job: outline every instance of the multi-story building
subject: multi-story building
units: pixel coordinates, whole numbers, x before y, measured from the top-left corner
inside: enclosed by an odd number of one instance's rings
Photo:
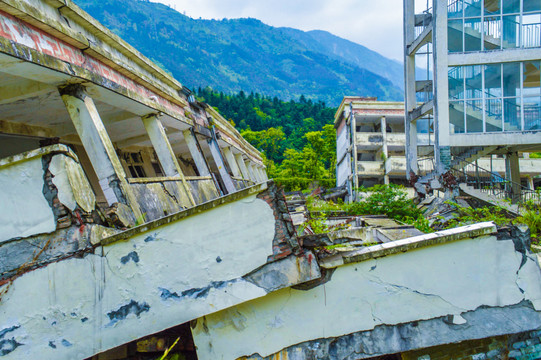
[[[405,147],[406,139],[404,125],[404,103],[378,101],[374,98],[353,97],[349,96],[344,98],[335,115],[335,125],[337,132],[337,186],[346,186],[348,190],[348,199],[352,201],[356,199],[356,189],[361,186],[368,187],[378,184],[387,183],[410,185],[407,181]],[[429,128],[430,119],[425,118],[417,120],[417,141],[418,157],[417,162],[419,175],[425,175],[434,170],[433,151],[434,137]],[[473,161],[472,165],[465,164],[462,170],[470,179],[477,175],[476,163],[478,168],[485,169],[498,177],[505,178],[506,172],[505,160],[502,156],[490,155]],[[520,167],[521,181],[530,188],[534,188],[533,182],[541,173],[541,159],[530,158],[529,154],[525,152],[520,159]]]
[[[505,158],[507,178],[514,198],[518,197],[521,188],[519,159],[521,153],[541,150],[541,88],[540,84],[541,52],[541,2],[532,0],[434,0],[427,3],[413,0],[404,0],[405,81],[406,131],[408,179],[419,177],[417,132],[418,120],[428,114],[433,114],[435,172],[420,181],[440,188],[440,181],[432,181],[450,170],[455,170],[464,164],[464,157],[471,161],[489,154],[497,154]],[[416,73],[416,65],[428,65],[427,76],[423,77]]]
[[[404,102],[385,102],[379,101],[375,98],[353,97],[345,97],[335,115],[335,126],[337,130],[337,186],[346,186],[348,190],[348,200],[353,201],[357,199],[357,190],[360,186],[369,187],[379,183],[393,183],[406,184],[405,138],[404,127]],[[427,131],[420,129],[419,143],[430,144]],[[431,166],[431,162],[425,162],[423,166]],[[432,170],[430,167],[424,170]]]

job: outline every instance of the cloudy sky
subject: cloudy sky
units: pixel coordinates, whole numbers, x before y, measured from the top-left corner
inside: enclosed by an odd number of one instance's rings
[[[401,61],[403,56],[402,29],[402,0],[150,0],[163,3],[193,18],[217,19],[247,17],[257,18],[269,25],[291,27],[303,30],[326,30],[336,35],[358,43],[378,52],[387,57]]]

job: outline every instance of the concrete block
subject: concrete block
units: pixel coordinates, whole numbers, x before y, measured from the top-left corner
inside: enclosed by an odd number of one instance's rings
[[[472,360],[485,360],[487,359],[487,355],[484,353],[479,353],[471,356]]]

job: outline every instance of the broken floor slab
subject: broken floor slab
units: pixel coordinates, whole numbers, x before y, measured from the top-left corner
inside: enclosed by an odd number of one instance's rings
[[[274,186],[264,183],[248,189],[114,235],[99,242],[94,250],[81,253],[76,257],[50,262],[41,267],[10,279],[0,287],[0,335],[9,333],[10,347],[1,350],[4,359],[64,359],[85,358],[165,329],[267,294],[282,287],[316,279],[321,275],[314,256],[308,252],[298,253],[298,247],[290,220],[281,209],[285,209],[285,201]]]
[[[344,351],[355,349],[355,357],[331,357],[338,359],[367,358],[380,354],[387,354],[472,338],[480,338],[536,329],[541,326],[541,272],[536,257],[523,247],[516,247],[515,240],[505,235],[497,236],[494,225],[489,223],[457,229],[450,233],[436,233],[379,245],[371,250],[375,255],[363,257],[353,256],[335,265],[336,269],[329,281],[308,291],[283,289],[261,298],[232,307],[226,312],[218,312],[199,319],[193,333],[200,360],[208,359],[271,358],[285,352],[296,359],[314,359],[304,349],[345,341]],[[424,331],[418,336],[400,336],[406,330],[416,328],[421,322],[434,331],[428,335]],[[359,349],[359,342],[347,340],[356,336],[376,344]],[[233,327],[232,323],[242,323],[241,327]],[[332,353],[326,353],[321,359],[328,358]],[[374,334],[384,335],[379,340]],[[427,335],[432,342],[427,344]],[[513,319],[512,323],[503,319]]]

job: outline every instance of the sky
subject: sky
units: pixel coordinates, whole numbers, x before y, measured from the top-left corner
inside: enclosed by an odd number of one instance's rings
[[[193,18],[214,19],[250,17],[258,19],[269,25],[277,27],[291,27],[306,31],[311,30],[325,30],[338,36],[360,44],[385,56],[403,62],[402,11],[402,0],[150,0],[168,5]]]

